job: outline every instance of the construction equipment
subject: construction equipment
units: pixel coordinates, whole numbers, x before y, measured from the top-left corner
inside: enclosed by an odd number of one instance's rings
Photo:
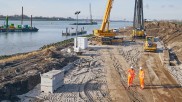
[[[132,37],[135,37],[133,38],[137,37],[141,37],[145,38],[145,34],[144,30],[145,32],[144,24],[143,9],[143,0],[135,0],[134,16],[133,25],[133,30]]]
[[[156,52],[157,48],[157,44],[155,43],[154,42],[154,37],[152,36],[146,36],[145,42],[144,45],[144,51],[147,51]]]
[[[99,42],[101,42],[101,44],[112,44],[114,42],[122,42],[122,38],[116,38],[115,35],[116,37],[116,32],[113,32],[115,31],[109,29],[109,22],[110,14],[112,7],[113,1],[115,0],[108,0],[106,9],[103,19],[101,27],[98,31],[98,29],[93,31],[95,36],[95,40]]]

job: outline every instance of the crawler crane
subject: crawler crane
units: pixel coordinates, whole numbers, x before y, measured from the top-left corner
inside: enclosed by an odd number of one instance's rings
[[[115,31],[109,29],[109,22],[110,14],[114,0],[108,0],[106,9],[103,19],[102,24],[99,30],[98,29],[94,30],[94,34],[96,38],[97,41],[100,42],[102,43],[100,44],[112,44],[114,42],[122,42],[122,38],[116,38],[115,35],[116,37],[116,32],[113,32]]]

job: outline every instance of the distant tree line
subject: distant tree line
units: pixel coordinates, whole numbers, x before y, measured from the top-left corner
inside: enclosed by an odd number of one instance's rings
[[[63,17],[46,17],[38,16],[40,17],[37,16],[32,18],[34,20],[47,21],[60,21],[58,20],[63,21],[73,21],[76,20],[70,17],[65,18]],[[22,16],[20,15],[12,15],[8,16],[9,18],[9,20],[21,20]],[[30,17],[26,15],[23,15],[23,19],[26,20],[30,20]],[[6,16],[2,15],[0,15],[0,20],[5,20],[6,18]]]

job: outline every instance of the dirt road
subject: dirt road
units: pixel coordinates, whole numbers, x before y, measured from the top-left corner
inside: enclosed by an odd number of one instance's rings
[[[103,51],[103,56],[107,61],[105,65],[108,71],[106,79],[107,79],[109,91],[111,96],[112,101],[121,102],[126,102],[131,101],[137,102],[135,101],[142,102],[181,102],[182,98],[182,89],[180,85],[176,82],[167,70],[167,69],[163,67],[161,60],[159,56],[160,53],[151,53],[145,52],[145,54],[142,50],[142,42],[137,42],[135,43],[126,43],[122,46],[108,46],[108,48]],[[134,85],[133,87],[128,90],[126,87],[127,87],[127,77],[126,73],[128,69],[131,65],[135,66],[136,70],[137,73],[138,71],[139,66],[143,66],[145,73],[145,85],[146,85],[144,90],[139,89],[139,83],[138,72],[137,74],[135,78]]]
[[[65,74],[64,83],[65,85],[59,89],[53,94],[46,94],[40,92],[40,86],[38,86],[34,89],[35,93],[33,91],[21,96],[22,102],[28,99],[32,100],[34,96],[39,99],[44,101],[75,102],[86,102],[84,101],[93,102],[181,102],[182,98],[182,90],[181,86],[177,83],[167,70],[162,64],[160,56],[159,55],[163,52],[153,53],[143,52],[143,47],[142,49],[143,42],[139,41],[134,42],[124,42],[123,44],[117,45],[94,46],[90,46],[90,49],[85,51],[81,58],[65,68],[68,68]],[[136,72],[136,76],[134,80],[134,84],[131,88],[127,89],[127,70],[131,65],[135,67]],[[143,66],[145,73],[145,89],[141,90],[139,86],[138,70],[139,66]]]

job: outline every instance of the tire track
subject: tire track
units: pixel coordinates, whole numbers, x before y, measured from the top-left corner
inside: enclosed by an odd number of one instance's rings
[[[131,87],[129,91],[127,88],[127,79],[126,75],[127,76],[125,72],[122,68],[122,66],[123,65],[119,64],[119,62],[114,55],[113,53],[112,55],[112,52],[108,50],[108,52],[112,61],[113,61],[113,65],[118,72],[120,76],[121,80],[120,79],[121,83],[125,89],[125,90],[127,93],[129,97],[132,102],[145,102],[146,99],[145,98],[142,94],[138,93],[136,89],[132,88]],[[133,56],[130,54],[132,50],[128,50],[130,51],[125,54],[129,57],[124,57],[128,60],[131,59],[131,58],[136,59],[138,58],[134,57],[139,55],[138,52],[139,54],[138,50],[137,53]],[[126,61],[128,62],[130,61]],[[124,54],[124,51],[123,52]],[[131,65],[131,62],[130,63]]]

